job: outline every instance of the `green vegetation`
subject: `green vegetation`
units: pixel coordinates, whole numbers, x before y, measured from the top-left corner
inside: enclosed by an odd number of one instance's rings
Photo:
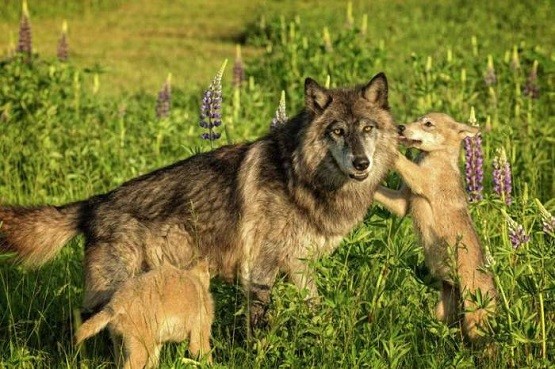
[[[69,9],[60,1],[30,2],[34,49],[40,53],[27,62],[22,55],[0,61],[0,201],[9,204],[65,203],[108,190],[133,177],[210,147],[199,138],[198,113],[201,93],[224,60],[229,59],[223,90],[223,143],[253,139],[267,131],[284,89],[289,117],[303,105],[303,77],[310,76],[333,86],[362,83],[383,70],[389,77],[392,112],[399,122],[411,120],[430,110],[444,111],[466,122],[473,106],[482,131],[484,155],[484,200],[470,205],[476,227],[491,256],[490,266],[501,294],[498,313],[489,332],[494,347],[489,356],[463,342],[459,327],[446,327],[432,316],[438,292],[423,267],[423,257],[408,219],[396,219],[377,206],[370,210],[364,223],[348,236],[336,253],[315,263],[322,303],[312,311],[294,288],[282,280],[274,287],[270,329],[247,343],[242,315],[243,299],[238,288],[214,281],[217,318],[212,331],[216,367],[421,368],[460,368],[551,367],[555,363],[555,236],[542,230],[542,217],[536,198],[555,215],[555,126],[553,96],[555,62],[550,1],[441,2],[429,4],[421,0],[354,2],[351,19],[343,2],[289,1],[270,2],[174,1],[163,5],[146,1],[81,1]],[[0,257],[0,368],[41,368],[110,367],[109,346],[101,336],[89,343],[80,354],[72,344],[72,312],[80,307],[82,295],[82,239],[72,241],[53,262],[34,272],[12,266],[4,255]],[[505,149],[513,171],[513,202],[509,207],[492,193],[492,163],[498,149]],[[171,114],[160,120],[155,115],[156,95],[170,71],[173,76]],[[242,41],[247,80],[238,88],[230,85],[235,43]],[[70,62],[55,61],[56,43],[64,16],[69,19]],[[17,35],[18,7],[10,2],[0,17],[2,36]],[[508,235],[509,227],[503,212],[523,226],[531,241],[513,249]],[[185,345],[169,345],[163,352],[163,367],[184,367]],[[495,82],[487,75],[489,55],[494,66]],[[537,60],[537,79],[529,78]],[[389,185],[398,184],[398,178],[391,174]]]

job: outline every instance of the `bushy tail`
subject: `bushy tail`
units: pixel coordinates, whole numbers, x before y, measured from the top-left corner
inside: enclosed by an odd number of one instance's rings
[[[106,308],[101,311],[84,322],[77,330],[75,340],[77,345],[86,339],[96,334],[106,327],[107,324],[114,318],[114,314],[112,310],[108,308]]]
[[[25,207],[0,207],[0,252],[15,252],[20,262],[26,267],[37,267],[51,260],[61,249],[65,244],[79,233],[80,216],[84,202],[77,202],[60,207],[46,206],[29,208]]]

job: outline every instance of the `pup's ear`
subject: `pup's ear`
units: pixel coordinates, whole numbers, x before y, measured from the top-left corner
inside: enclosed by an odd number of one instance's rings
[[[367,100],[378,105],[379,106],[384,109],[389,109],[388,100],[388,83],[385,74],[382,72],[374,76],[367,85],[363,87],[362,92],[363,97]]]
[[[479,127],[474,126],[470,126],[462,123],[458,123],[458,132],[460,139],[463,139],[467,137],[473,137],[479,133]]]
[[[322,87],[314,80],[310,78],[305,78],[305,105],[307,109],[317,114],[321,114],[327,107],[331,102],[332,99],[327,89]]]

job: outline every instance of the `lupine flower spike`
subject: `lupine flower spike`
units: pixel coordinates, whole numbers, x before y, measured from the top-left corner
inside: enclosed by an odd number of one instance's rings
[[[352,8],[352,3],[350,0],[347,4],[346,19],[347,26],[349,29],[353,28],[354,24],[354,20]]]
[[[20,53],[24,54],[28,57],[30,57],[32,53],[32,36],[31,27],[29,19],[29,13],[27,4],[27,0],[23,0],[22,5],[22,16],[20,22],[19,34],[19,38],[17,47],[16,51]]]
[[[521,69],[520,68],[520,62],[518,50],[517,46],[513,46],[511,57],[510,65],[513,70]]]
[[[538,63],[536,59],[533,64],[532,69],[529,75],[523,91],[524,95],[528,96],[533,99],[537,99],[539,96],[539,87],[537,83],[537,73]]]
[[[240,87],[245,79],[245,71],[244,66],[241,55],[241,47],[238,43],[238,45],[236,45],[236,56],[233,68],[233,77],[232,82],[234,87]]]
[[[487,66],[487,68],[484,77],[484,81],[487,87],[494,85],[497,81],[497,78],[495,72],[492,55],[488,55]]]
[[[465,175],[467,191],[469,194],[469,201],[480,201],[483,197],[482,193],[483,189],[483,160],[482,141],[481,134],[479,133],[472,137],[467,137],[464,139],[465,159]],[[474,108],[472,106],[469,121],[472,126],[477,126],[477,121],[476,121]]]
[[[167,78],[164,84],[158,94],[156,106],[156,115],[158,119],[162,119],[168,117],[170,112],[171,104],[171,72]]]
[[[326,27],[324,27],[323,30],[323,37],[324,47],[327,52],[333,52],[333,47],[331,37],[329,31],[330,30]]]
[[[545,234],[551,236],[551,237],[555,237],[555,216],[554,216],[544,207],[540,201],[536,197],[535,201],[540,211],[542,222],[542,229]]]
[[[503,148],[499,149],[497,155],[493,159],[493,189],[494,193],[500,197],[507,205],[511,205],[512,201],[511,195],[512,189],[511,169],[510,164],[507,159],[506,153]]]
[[[221,134],[215,131],[214,128],[219,127],[222,123],[221,119],[222,95],[222,87],[221,82],[224,70],[228,60],[225,60],[222,66],[212,81],[209,87],[205,92],[203,96],[200,113],[200,120],[199,125],[209,131],[202,134],[201,137],[206,140],[210,141],[212,147],[214,141],[220,138]]]
[[[271,123],[271,128],[273,129],[277,127],[282,124],[286,123],[288,119],[286,112],[285,91],[282,91],[280,100],[279,105],[275,113],[275,115]]]
[[[525,231],[523,226],[514,220],[503,210],[501,211],[506,219],[508,225],[509,239],[513,248],[518,249],[522,245],[530,241],[530,237]]]
[[[57,53],[58,60],[62,62],[66,62],[68,60],[69,52],[69,48],[67,36],[67,30],[68,28],[67,21],[64,20],[62,27],[62,33],[60,38],[58,42]]]

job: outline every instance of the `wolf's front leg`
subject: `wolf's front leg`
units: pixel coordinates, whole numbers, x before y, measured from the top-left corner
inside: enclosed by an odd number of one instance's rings
[[[307,294],[305,299],[311,303],[319,303],[319,297],[316,285],[314,281],[313,275],[313,271],[310,269],[305,260],[297,259],[289,261],[289,262],[286,268],[287,275],[291,282],[301,291],[306,290]]]
[[[275,281],[279,269],[277,263],[264,261],[253,264],[246,274],[245,271],[242,276],[242,281],[243,287],[248,299],[248,305],[250,324],[250,329],[265,327],[268,323],[267,316],[267,311],[271,295],[271,289]]]

